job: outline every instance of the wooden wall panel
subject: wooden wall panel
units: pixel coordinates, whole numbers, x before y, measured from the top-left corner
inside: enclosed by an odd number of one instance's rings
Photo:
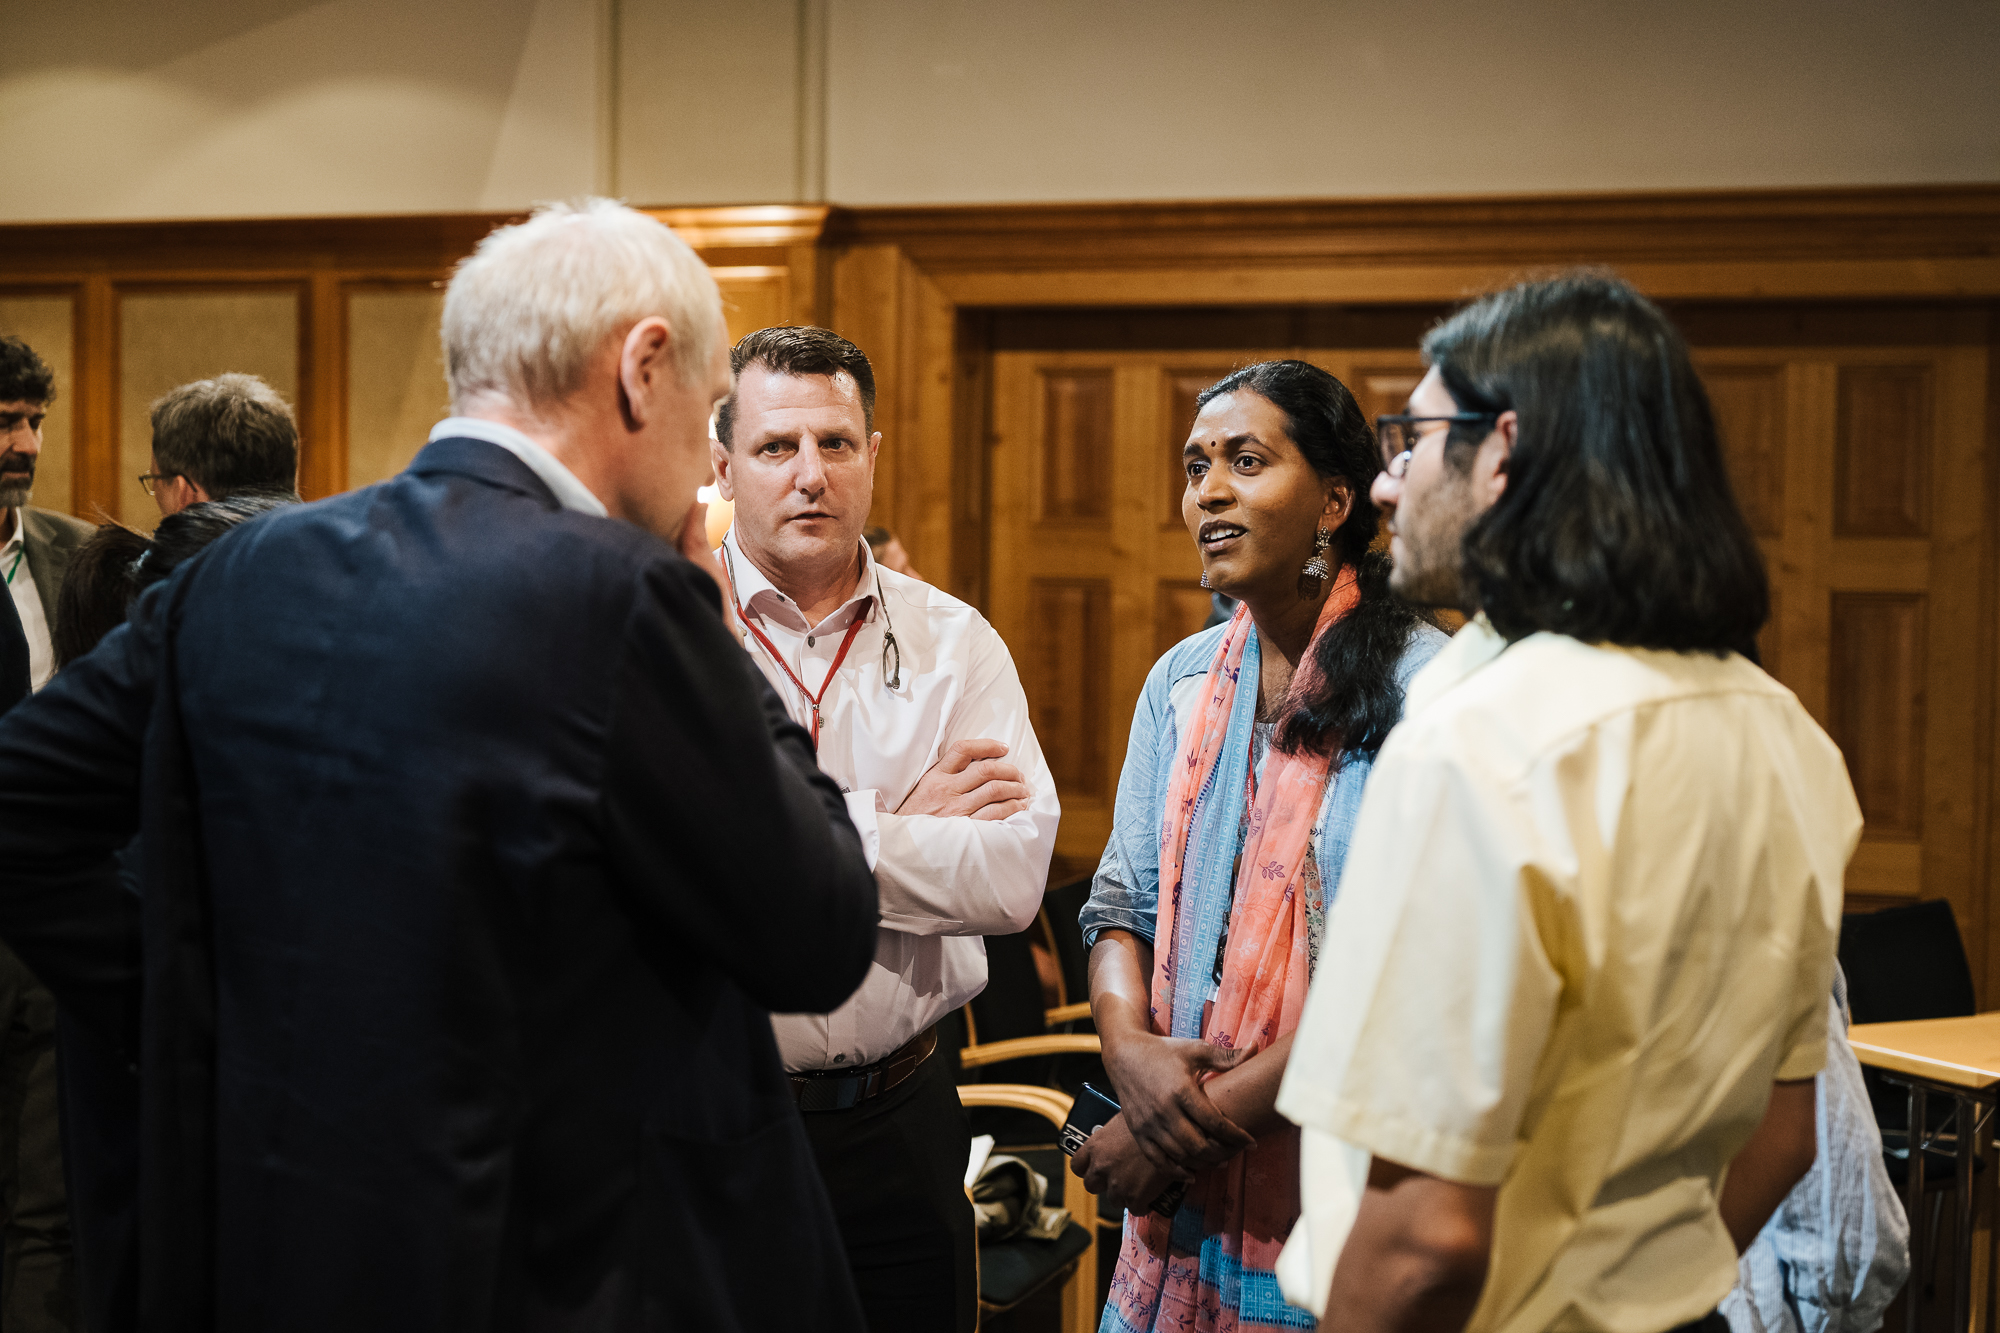
[[[1784,595],[1781,587],[1773,580],[1770,587],[1770,614],[1758,637],[1760,664],[1763,670],[1775,679],[1783,680],[1782,643],[1782,621],[1781,603]]]
[[[1167,374],[1168,401],[1165,414],[1170,427],[1163,446],[1167,462],[1160,521],[1162,528],[1182,530],[1185,526],[1182,504],[1186,489],[1186,477],[1182,454],[1197,411],[1196,400],[1200,392],[1229,373],[1229,367],[1224,364],[1212,369],[1181,370]]]
[[[1933,384],[1929,365],[1850,365],[1841,367],[1838,384],[1835,531],[1837,537],[1924,537],[1930,533]]]
[[[1777,538],[1784,532],[1785,370],[1781,363],[1767,366],[1743,365],[1704,367],[1701,373],[1710,398],[1734,490],[1753,531],[1760,537]]]
[[[1069,579],[1035,578],[1028,587],[1028,619],[1036,631],[1032,644],[1014,644],[1035,729],[1058,787],[1066,791],[1109,794],[1107,711],[1110,666],[1112,587],[1109,579]]]
[[[1918,594],[1835,592],[1832,596],[1832,634],[1829,689],[1830,732],[1844,754],[1871,839],[1919,839],[1924,829],[1924,748],[1928,663],[1925,595]]]
[[[0,335],[22,339],[49,367],[55,376],[56,396],[48,409],[30,504],[74,514],[79,513],[73,486],[73,447],[77,394],[75,344],[77,333],[76,294],[72,292],[0,294]]]
[[[203,290],[122,293],[119,304],[117,518],[149,532],[159,519],[157,507],[138,485],[137,475],[151,470],[150,402],[178,385],[228,372],[257,373],[296,407],[299,395],[302,293],[298,289],[214,288]]]
[[[1161,580],[1158,585],[1157,604],[1154,621],[1156,634],[1156,656],[1162,655],[1183,639],[1200,631],[1213,609],[1212,593],[1197,581],[1177,580]]]
[[[793,322],[789,270],[783,266],[734,266],[711,269],[722,295],[729,338],[733,343],[752,331]]]
[[[449,392],[445,382],[439,332],[444,294],[428,283],[420,286],[362,287],[346,292],[348,367],[346,390],[347,456],[345,487],[365,486],[400,473],[426,441],[430,428],[449,414]]]
[[[1044,425],[1040,463],[1040,502],[1038,520],[1045,523],[1105,525],[1110,518],[1113,402],[1113,374],[1107,370],[1046,372],[1043,379]]]
[[[1409,396],[1421,379],[1423,372],[1421,368],[1356,366],[1343,380],[1355,396],[1360,409],[1371,425],[1377,416],[1400,414],[1405,410]]]

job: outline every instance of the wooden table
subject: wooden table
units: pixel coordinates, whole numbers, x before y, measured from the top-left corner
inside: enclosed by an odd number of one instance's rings
[[[1982,1260],[1985,1292],[1981,1324],[1985,1330],[1994,1330],[1995,1300],[1994,1266],[1987,1246],[1975,1246],[1975,1221],[1990,1221],[2000,1179],[2000,1164],[1994,1160],[1993,1112],[2000,1099],[2000,1012],[1965,1017],[1858,1025],[1849,1028],[1849,1041],[1859,1061],[1909,1090],[1909,1150],[1905,1192],[1910,1231],[1910,1277],[1906,1286],[1905,1331],[1916,1333],[1918,1298],[1927,1272],[1924,1218],[1925,1144],[1943,1147],[1947,1135],[1925,1133],[1927,1102],[1932,1093],[1952,1097],[1955,1107],[1950,1140],[1955,1161],[1957,1260],[1954,1273],[1953,1330],[1971,1330],[1975,1254]],[[1974,1157],[1985,1154],[1985,1209],[1976,1208]]]

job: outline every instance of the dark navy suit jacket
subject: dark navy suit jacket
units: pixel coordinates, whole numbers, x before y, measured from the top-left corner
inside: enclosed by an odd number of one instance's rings
[[[566,512],[518,459],[484,441],[440,440],[392,482],[246,524],[140,602],[130,623],[0,722],[0,933],[100,1038],[141,1056],[140,1326],[149,1329],[860,1328],[850,1277],[768,1026],[769,1010],[830,1010],[856,987],[874,951],[876,889],[839,793],[723,625],[713,582],[636,526]],[[142,829],[142,898],[119,889],[110,854]]]

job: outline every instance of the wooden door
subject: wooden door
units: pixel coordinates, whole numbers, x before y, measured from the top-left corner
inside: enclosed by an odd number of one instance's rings
[[[1792,690],[1841,747],[1867,823],[1847,880],[1850,908],[1875,907],[1894,900],[1944,897],[1953,902],[1978,968],[1986,902],[1977,889],[1981,577],[1980,527],[1985,506],[1984,451],[1987,364],[1984,348],[1963,346],[1703,348],[1696,356],[1714,404],[1739,499],[1764,548],[1773,591],[1773,616],[1761,643],[1767,669]]]
[[[1084,871],[1095,864],[1110,833],[1113,800],[1132,714],[1149,668],[1167,648],[1200,628],[1210,611],[1209,594],[1199,586],[1200,562],[1180,512],[1185,479],[1180,458],[1200,391],[1237,367],[1270,357],[1298,356],[1323,366],[1351,386],[1367,414],[1399,410],[1421,371],[1413,349],[1374,351],[1273,349],[1268,351],[996,352],[993,369],[990,616],[1013,652],[1063,804],[1058,873]]]
[[[1944,896],[1956,905],[1976,969],[1983,973],[1986,908],[1978,833],[1982,773],[1979,633],[1987,352],[1964,342],[1931,346],[1701,347],[1696,356],[1714,402],[1736,489],[1764,549],[1773,589],[1773,616],[1760,645],[1767,665],[1841,745],[1868,822],[1847,882],[1851,907]],[[1061,870],[1080,872],[1096,860],[1106,839],[1131,714],[1150,664],[1208,615],[1197,558],[1180,515],[1180,454],[1198,391],[1233,368],[1270,355],[1302,355],[1343,378],[1370,414],[1399,410],[1422,369],[1412,349],[996,352],[993,365],[990,615],[1013,649],[1062,798]]]

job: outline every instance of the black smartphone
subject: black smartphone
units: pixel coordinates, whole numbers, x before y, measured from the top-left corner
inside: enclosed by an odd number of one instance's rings
[[[1119,1113],[1119,1105],[1086,1082],[1075,1099],[1069,1116],[1061,1131],[1060,1146],[1065,1155],[1072,1155],[1082,1147],[1094,1129],[1108,1122]]]

